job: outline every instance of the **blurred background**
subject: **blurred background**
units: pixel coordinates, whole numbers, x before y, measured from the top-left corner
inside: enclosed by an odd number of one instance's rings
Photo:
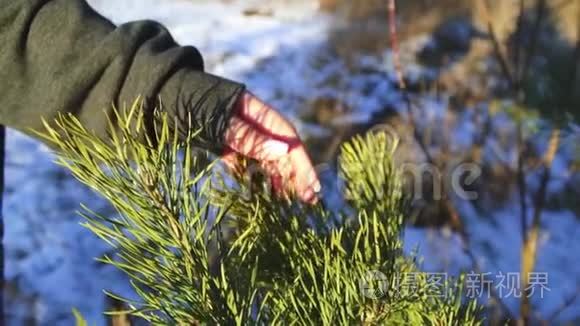
[[[88,0],[97,11],[118,24],[141,19],[153,19],[165,24],[180,44],[196,45],[204,55],[207,71],[239,81],[273,105],[296,124],[320,170],[324,185],[323,199],[328,206],[340,205],[334,169],[341,142],[355,135],[377,129],[389,132],[401,139],[395,158],[405,175],[405,192],[412,203],[405,235],[406,252],[416,255],[421,268],[427,271],[456,275],[462,272],[486,276],[491,285],[480,284],[476,298],[486,306],[487,321],[493,325],[518,318],[522,309],[535,324],[580,324],[580,84],[578,73],[580,61],[580,0],[395,0],[396,12],[389,9],[387,0],[278,0],[272,1],[208,0]],[[53,163],[54,157],[43,145],[11,130],[8,135],[6,203],[4,207],[7,275],[6,300],[9,325],[71,325],[73,308],[79,309],[92,325],[112,324],[101,312],[116,305],[105,297],[103,289],[130,296],[131,290],[122,274],[94,260],[111,250],[80,225],[81,219],[76,213],[81,202],[102,214],[115,214],[107,204]],[[525,291],[530,284],[543,287],[544,291]]]

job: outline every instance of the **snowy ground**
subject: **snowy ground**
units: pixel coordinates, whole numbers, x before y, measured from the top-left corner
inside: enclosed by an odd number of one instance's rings
[[[12,295],[8,298],[11,324],[21,326],[30,317],[43,325],[70,325],[71,307],[76,307],[91,321],[99,325],[104,323],[100,313],[104,306],[103,288],[128,293],[123,277],[110,268],[98,264],[91,258],[103,254],[107,248],[79,224],[80,218],[75,214],[80,202],[107,211],[107,206],[96,196],[73,180],[67,173],[52,163],[53,156],[38,143],[15,132],[10,132],[8,141],[7,194],[5,210],[6,227],[7,275]],[[326,81],[333,76],[346,74],[343,61],[326,59],[323,66],[312,63],[325,55],[325,36],[330,27],[329,21],[316,12],[316,6],[310,1],[273,1],[267,6],[261,1],[110,0],[90,0],[91,5],[117,24],[139,19],[153,19],[164,23],[180,43],[196,45],[204,55],[209,72],[245,82],[254,92],[273,103],[295,122],[304,134],[319,130],[299,121],[305,99],[323,95],[337,95]],[[537,270],[549,273],[549,291],[543,299],[536,298],[535,307],[541,314],[548,315],[568,296],[580,288],[580,266],[574,254],[580,251],[580,225],[576,211],[545,212]],[[470,204],[460,205],[460,210],[467,219],[473,247],[485,272],[518,272],[520,261],[519,211],[513,205],[486,215],[484,219]],[[418,245],[426,270],[437,271],[444,269],[455,271],[469,264],[461,251],[458,239],[445,230],[433,231],[410,229],[406,233],[406,247],[410,250]],[[346,78],[349,84],[343,86],[351,90],[344,100],[358,111],[348,118],[364,120],[386,103],[397,102],[400,96],[386,79],[376,72]],[[362,57],[358,65],[381,71],[389,66],[391,58],[387,52],[382,58]],[[580,301],[561,315],[562,320],[580,317]],[[466,125],[456,131],[462,140],[473,136],[473,126]],[[561,175],[551,186],[551,191],[556,191],[566,177],[563,167],[554,171]],[[243,15],[244,11],[257,8],[272,12],[262,15]],[[513,312],[517,312],[517,301],[506,300]],[[436,116],[442,106],[434,101],[432,110]],[[566,159],[562,158],[556,166],[564,166]]]

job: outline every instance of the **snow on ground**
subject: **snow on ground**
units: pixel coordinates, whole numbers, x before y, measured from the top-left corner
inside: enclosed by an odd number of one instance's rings
[[[305,132],[315,130],[298,120],[306,100],[318,96],[338,97],[357,110],[347,119],[364,121],[387,103],[397,103],[401,97],[393,88],[384,71],[391,63],[391,55],[387,52],[383,58],[361,57],[359,64],[367,72],[351,76],[346,71],[344,62],[333,57],[325,46],[325,35],[330,27],[329,20],[317,13],[312,1],[272,1],[265,5],[263,1],[125,0],[89,0],[90,5],[117,24],[140,19],[152,19],[164,23],[180,43],[195,45],[204,54],[207,71],[245,82],[249,88],[278,107]],[[129,294],[122,276],[110,268],[95,263],[92,257],[102,255],[107,248],[79,224],[80,218],[74,213],[82,202],[93,208],[109,209],[99,198],[73,180],[65,171],[52,163],[54,157],[40,144],[15,132],[10,132],[8,140],[7,193],[5,210],[6,224],[7,278],[14,293],[9,308],[14,326],[24,324],[23,316],[33,316],[40,325],[70,325],[71,307],[77,307],[92,324],[104,324],[100,312],[104,309],[103,288]],[[549,313],[580,285],[580,267],[574,253],[580,252],[580,222],[572,211],[544,213],[539,259],[537,270],[549,273],[549,286],[552,290],[535,306],[543,313]],[[512,205],[491,213],[481,213],[467,203],[458,208],[467,217],[472,245],[485,272],[518,272],[521,239],[518,210]],[[422,230],[409,228],[405,237],[407,251],[419,245],[419,256],[424,257],[423,268],[432,271],[449,270],[455,272],[470,265],[461,250],[459,238],[444,230]],[[466,146],[477,130],[467,122],[453,131],[460,147]],[[436,119],[446,105],[443,101],[425,100],[432,115],[424,119]],[[347,81],[341,88],[349,90],[345,95],[327,84],[333,77]],[[580,315],[580,303],[573,309],[568,309],[561,318],[572,318]],[[272,12],[264,15],[243,15],[244,11],[257,8]],[[507,300],[513,312],[517,310],[516,302]],[[554,184],[550,191],[555,191],[558,185]],[[565,170],[560,166],[556,174]]]

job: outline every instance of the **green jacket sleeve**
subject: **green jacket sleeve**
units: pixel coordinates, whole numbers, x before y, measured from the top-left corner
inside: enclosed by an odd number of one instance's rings
[[[130,105],[138,98],[144,99],[145,118],[151,128],[153,108],[158,105],[169,114],[180,132],[184,132],[188,121],[192,121],[192,128],[204,127],[199,139],[199,146],[213,151],[219,151],[223,146],[223,134],[232,111],[234,102],[243,90],[242,85],[203,72],[203,61],[199,52],[193,47],[179,47],[166,29],[158,23],[150,21],[134,22],[117,27],[94,11],[84,0],[0,0],[0,123],[24,132],[32,130],[42,130],[42,119],[52,120],[61,112],[70,112],[79,118],[82,123],[102,138],[106,138],[107,115],[113,107],[122,108]]]

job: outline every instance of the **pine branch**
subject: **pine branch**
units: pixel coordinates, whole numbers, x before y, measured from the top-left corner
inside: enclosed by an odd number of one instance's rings
[[[74,176],[109,200],[119,213],[117,218],[102,216],[87,208],[84,212],[85,226],[114,248],[113,255],[103,257],[100,261],[114,266],[128,275],[140,300],[134,301],[108,294],[129,306],[127,313],[156,325],[177,324],[302,324],[454,324],[477,325],[479,309],[474,302],[462,303],[460,280],[444,284],[449,293],[442,297],[430,295],[427,274],[420,272],[412,260],[403,256],[401,235],[405,208],[398,174],[391,159],[397,143],[390,142],[385,134],[370,134],[345,144],[339,160],[345,198],[348,203],[337,218],[321,204],[308,206],[271,195],[257,172],[252,179],[213,175],[213,163],[208,166],[195,156],[192,149],[198,131],[190,131],[184,139],[183,133],[170,130],[166,115],[156,114],[156,139],[136,138],[144,119],[137,103],[125,114],[117,113],[116,124],[110,123],[110,143],[98,139],[72,116],[62,116],[42,135],[59,150],[59,163],[69,168]],[[416,292],[402,291],[398,282],[400,275],[416,274]],[[361,286],[361,282],[380,291],[381,297],[370,297]],[[370,271],[376,271],[381,278],[368,279]]]

